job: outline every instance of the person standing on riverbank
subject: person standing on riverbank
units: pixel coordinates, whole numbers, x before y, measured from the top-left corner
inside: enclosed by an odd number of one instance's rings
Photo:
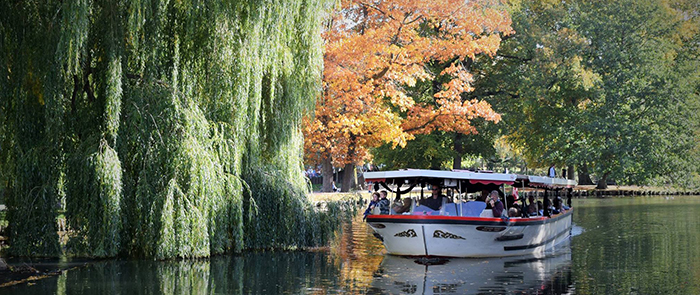
[[[555,178],[556,176],[556,171],[555,166],[553,163],[549,168],[548,176],[551,178]]]

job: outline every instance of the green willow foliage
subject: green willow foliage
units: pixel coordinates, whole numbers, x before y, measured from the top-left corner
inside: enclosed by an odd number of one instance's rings
[[[109,1],[105,0],[37,1],[2,1],[0,20],[0,182],[7,198],[12,255],[54,256],[60,253],[55,220],[58,208],[65,196],[66,220],[71,231],[68,250],[75,256],[108,257],[120,254],[152,258],[195,257],[246,249],[315,247],[326,242],[345,211],[342,204],[329,204],[327,210],[317,210],[305,199],[308,189],[302,174],[302,135],[299,128],[302,115],[311,108],[320,88],[322,61],[321,27],[323,13],[329,9],[329,0],[260,1]]]

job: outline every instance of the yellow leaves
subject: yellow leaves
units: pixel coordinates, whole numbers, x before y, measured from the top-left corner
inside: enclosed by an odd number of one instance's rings
[[[407,109],[411,107],[415,104],[414,100],[399,89],[398,89],[393,85],[386,85],[385,88],[384,95],[389,98],[393,105],[398,107],[401,111],[405,111]]]
[[[583,110],[587,109],[592,102],[590,99],[587,99],[583,100],[577,105],[578,109]]]

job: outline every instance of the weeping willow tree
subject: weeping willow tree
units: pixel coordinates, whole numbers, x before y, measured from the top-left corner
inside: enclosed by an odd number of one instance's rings
[[[324,0],[262,1],[122,1],[80,0],[59,2],[58,1],[2,1],[0,20],[0,121],[0,179],[7,198],[11,254],[27,256],[54,256],[60,253],[55,221],[58,208],[64,205],[70,236],[68,248],[73,255],[97,257],[124,255],[159,258],[196,257],[245,249],[294,248],[324,244],[337,224],[341,204],[330,204],[326,210],[315,210],[306,199],[307,188],[302,173],[302,137],[299,124],[320,90],[320,73],[322,66],[321,19],[329,4]]]

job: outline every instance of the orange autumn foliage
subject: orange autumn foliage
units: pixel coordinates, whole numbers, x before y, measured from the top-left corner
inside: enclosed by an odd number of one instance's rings
[[[324,36],[325,46],[323,81],[323,93],[316,103],[315,116],[305,118],[304,125],[306,155],[308,160],[318,163],[321,158],[331,156],[334,166],[357,164],[370,158],[368,149],[386,142],[402,146],[416,134],[430,133],[435,130],[452,131],[467,134],[476,132],[469,121],[478,117],[497,122],[501,117],[484,101],[462,99],[462,94],[471,91],[472,76],[463,63],[480,54],[494,56],[500,44],[501,36],[513,33],[509,14],[495,1],[468,1],[394,0],[376,1],[342,0],[340,9],[334,13]],[[417,101],[407,93],[407,88],[413,87],[420,80],[429,80],[446,75],[450,78],[435,94],[432,102]],[[428,63],[448,64],[442,72],[429,72]]]

